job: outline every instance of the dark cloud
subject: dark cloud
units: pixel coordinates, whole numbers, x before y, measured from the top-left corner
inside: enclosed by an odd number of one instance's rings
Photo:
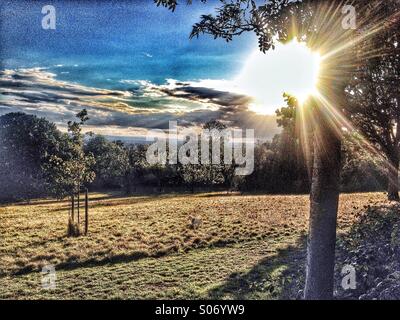
[[[252,100],[250,97],[243,95],[222,91],[220,91],[210,88],[198,87],[194,87],[184,83],[177,83],[177,87],[173,89],[161,89],[159,90],[173,97],[183,98],[193,100],[209,100],[213,103],[223,106],[227,106],[238,105],[242,106],[247,107]]]

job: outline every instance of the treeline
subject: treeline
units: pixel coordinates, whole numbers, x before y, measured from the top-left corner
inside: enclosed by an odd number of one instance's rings
[[[312,163],[307,164],[303,157],[297,153],[293,145],[288,144],[288,140],[283,133],[275,136],[272,141],[257,145],[255,148],[255,164],[253,174],[242,178],[238,187],[239,190],[252,192],[259,191],[270,193],[309,193],[311,184],[311,167]],[[341,190],[344,192],[351,192],[374,191],[385,190],[387,183],[387,177],[384,162],[380,157],[375,157],[359,145],[359,137],[355,136],[346,136],[344,140],[343,149],[343,168],[341,174]]]
[[[238,176],[234,175],[235,165],[214,165],[150,165],[146,160],[147,144],[126,144],[120,141],[109,141],[104,136],[88,134],[85,138],[81,131],[83,125],[88,118],[85,110],[78,115],[79,122],[68,122],[68,133],[63,133],[57,129],[55,125],[45,119],[22,113],[10,113],[0,117],[0,200],[5,201],[25,200],[45,196],[62,198],[88,187],[92,190],[109,189],[120,189],[128,194],[136,192],[194,192],[198,190],[238,190],[244,192],[287,193],[307,193],[310,188],[310,163],[305,156],[298,139],[283,115],[278,113],[280,123],[283,127],[282,133],[275,136],[272,141],[255,144],[255,154],[254,172],[247,176]],[[343,151],[342,190],[348,192],[382,190],[386,188],[387,180],[382,160],[366,151],[360,144],[360,138],[355,134],[346,136]],[[220,123],[214,121],[204,125],[208,128],[221,130],[225,127]],[[280,112],[291,111],[287,107]]]

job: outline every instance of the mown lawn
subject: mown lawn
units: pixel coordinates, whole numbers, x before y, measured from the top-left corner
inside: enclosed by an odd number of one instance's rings
[[[270,196],[209,193],[210,194],[119,197],[118,195],[91,194],[89,235],[71,239],[66,236],[68,211],[67,203],[48,200],[37,201],[30,204],[0,206],[0,299],[16,298],[23,299],[43,298],[56,299],[114,298],[118,299],[175,298],[207,298],[228,299],[235,298],[260,299],[293,298],[293,294],[284,283],[293,280],[287,275],[289,269],[293,269],[298,277],[302,276],[304,253],[303,243],[307,228],[308,196]],[[386,201],[383,192],[341,195],[339,226],[341,232],[348,230],[358,213],[367,206]],[[41,285],[41,267],[49,264],[55,265],[57,272],[57,289],[44,290]],[[191,223],[193,217],[202,223],[195,229]]]

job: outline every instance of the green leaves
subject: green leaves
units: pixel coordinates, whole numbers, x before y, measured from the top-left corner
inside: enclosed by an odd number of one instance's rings
[[[63,198],[72,193],[77,193],[84,186],[93,182],[95,178],[95,173],[92,169],[95,163],[95,159],[92,153],[85,154],[83,147],[82,125],[89,119],[87,111],[84,109],[75,116],[80,120],[80,122],[70,121],[68,123],[68,129],[69,135],[64,135],[65,146],[65,150],[68,151],[61,154],[56,153],[51,156],[49,162],[45,164],[44,168],[48,180],[52,187],[51,190],[52,194],[59,198]]]
[[[103,136],[93,136],[87,143],[84,149],[87,154],[92,154],[95,160],[92,168],[96,174],[97,180],[103,184],[112,186],[117,185],[121,186],[123,177],[126,175],[130,168],[128,151],[121,145],[115,142],[107,141]]]
[[[157,6],[162,6],[172,11],[176,11],[175,10],[178,4],[178,1],[176,0],[154,0]],[[192,0],[186,0],[186,2],[189,6],[192,2]],[[204,3],[208,0],[199,0],[203,3]]]
[[[195,23],[190,34],[190,39],[199,37],[202,34],[207,34],[212,36],[216,39],[221,38],[229,42],[235,37],[247,32],[253,32],[257,35],[260,50],[265,53],[267,50],[275,48],[275,40],[274,36],[278,34],[280,40],[284,40],[284,35],[289,36],[292,25],[288,22],[294,14],[294,10],[285,10],[289,6],[298,10],[297,14],[302,13],[299,9],[298,5],[305,1],[295,0],[271,0],[262,5],[257,5],[256,0],[220,0],[220,6],[216,8],[214,14],[201,15],[199,22]],[[154,0],[157,6],[162,6],[174,11],[178,4],[178,0]],[[191,5],[191,0],[185,2]],[[199,0],[204,3],[207,0]]]
[[[161,6],[160,5],[169,9],[170,10],[174,11],[176,8],[177,4],[178,4],[176,0],[154,0],[157,6]]]
[[[43,166],[48,163],[50,156],[54,154],[61,154],[65,152],[65,144],[64,135],[57,129],[55,125],[44,119],[22,113],[10,113],[0,117],[0,197],[18,200],[23,199],[28,199],[43,194],[48,188],[49,184],[46,173]]]

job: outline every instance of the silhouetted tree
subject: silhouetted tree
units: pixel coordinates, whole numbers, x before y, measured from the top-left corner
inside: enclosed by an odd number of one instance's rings
[[[224,139],[220,134],[228,127],[223,122],[216,120],[212,120],[204,124],[203,130],[209,130],[210,136],[207,142],[209,147],[208,150],[210,164],[206,165],[202,164],[202,168],[198,168],[198,171],[202,169],[205,171],[204,182],[210,186],[223,185],[230,187],[232,179],[231,174],[232,165],[227,164],[226,166],[224,163]],[[212,148],[213,143],[220,146],[219,149],[219,163],[212,163],[213,147]],[[199,137],[199,141],[201,139],[205,139],[205,137]],[[201,150],[199,153],[199,159],[201,156]]]
[[[282,172],[281,177],[285,181],[284,184],[289,185],[294,183],[296,186],[289,191],[309,190],[309,184],[312,172],[312,151],[313,124],[312,122],[310,108],[302,108],[296,98],[288,94],[284,94],[284,98],[287,106],[281,108],[276,111],[277,121],[278,126],[282,128],[282,133],[277,135],[275,139],[280,139],[277,143],[277,149],[279,156],[278,163]]]
[[[124,177],[124,184],[125,192],[128,194],[136,190],[136,185],[143,181],[148,165],[146,158],[146,154],[147,146],[145,145],[132,145],[128,146],[124,146],[128,156],[128,166],[125,172]],[[131,190],[133,186],[135,190]]]
[[[28,199],[46,194],[49,187],[50,177],[46,175],[44,167],[49,161],[52,155],[68,154],[69,150],[67,136],[59,131],[54,124],[43,118],[39,118],[33,115],[29,115],[22,113],[10,113],[0,117],[0,199]]]
[[[89,140],[85,145],[84,149],[86,154],[93,154],[95,161],[94,165],[92,168],[96,175],[96,179],[95,181],[97,185],[105,187],[121,187],[124,183],[124,178],[129,167],[129,161],[128,152],[121,143],[109,141],[104,137],[100,135],[96,135]]]
[[[400,10],[400,1],[386,1],[376,9],[382,17],[384,25],[383,29],[373,37],[359,43],[357,54],[358,67],[350,84],[346,89],[350,103],[347,109],[352,121],[360,131],[376,149],[384,154],[387,160],[388,184],[388,200],[399,200],[399,184],[398,173],[400,153],[400,104],[400,19],[395,17],[387,19],[392,14]]]
[[[345,134],[343,142],[343,163],[341,175],[341,189],[346,192],[374,191],[383,190],[387,183],[387,179],[385,176],[385,159],[381,156],[374,153],[369,149],[365,147],[364,138],[356,132],[351,132]]]

